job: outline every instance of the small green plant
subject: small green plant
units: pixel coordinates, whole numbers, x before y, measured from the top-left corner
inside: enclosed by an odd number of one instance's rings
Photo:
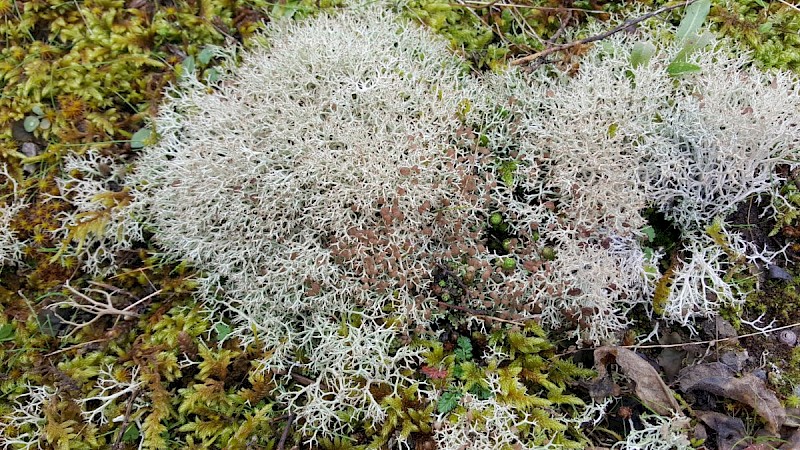
[[[581,442],[567,437],[567,428],[562,420],[569,416],[569,409],[559,409],[568,405],[579,408],[584,404],[580,399],[567,393],[568,386],[576,380],[593,375],[593,371],[582,369],[569,362],[554,357],[554,346],[547,340],[545,332],[532,321],[522,330],[497,330],[489,336],[473,333],[473,337],[459,336],[452,351],[448,353],[441,342],[426,342],[425,364],[421,371],[439,391],[436,405],[439,427],[433,438],[446,448],[453,448],[458,439],[477,439],[473,433],[482,434],[480,442],[493,448],[518,442],[528,445],[542,444],[548,439],[570,448],[581,448]],[[517,423],[516,433],[509,433],[509,427]]]

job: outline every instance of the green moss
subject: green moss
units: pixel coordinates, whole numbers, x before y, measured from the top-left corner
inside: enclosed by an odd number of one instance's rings
[[[12,138],[10,126],[37,111],[52,124],[49,128],[39,127],[33,130],[33,140],[50,143],[46,151],[55,157],[69,150],[74,143],[120,142],[130,138],[131,132],[141,126],[142,120],[157,104],[164,86],[174,78],[174,67],[189,55],[197,54],[206,44],[223,44],[228,39],[240,39],[252,34],[263,17],[246,3],[227,0],[182,1],[156,6],[148,2],[126,2],[122,0],[90,0],[83,2],[67,2],[59,0],[35,0],[11,5],[0,24],[0,90],[0,126],[3,132],[0,138],[6,141],[2,148],[5,157],[22,157],[8,140]]]
[[[752,52],[754,60],[766,68],[797,70],[800,68],[800,14],[794,6],[781,2],[769,2],[762,0],[714,0],[708,19],[712,29],[717,35],[730,38],[745,50]],[[653,6],[662,6],[668,2],[659,0],[644,2]],[[677,23],[681,16],[679,10],[671,14],[670,18]]]
[[[718,33],[730,37],[743,44],[753,52],[754,59],[761,63],[764,67],[795,70],[800,69],[800,13],[789,4],[778,2],[766,2],[762,0],[738,0],[724,3],[720,2],[713,7],[710,16],[710,21]]]

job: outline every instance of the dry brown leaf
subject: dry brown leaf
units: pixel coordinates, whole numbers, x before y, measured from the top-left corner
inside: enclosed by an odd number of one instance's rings
[[[794,430],[787,440],[780,448],[780,450],[795,450],[800,448],[800,429],[796,429],[798,430]]]
[[[649,408],[659,415],[670,416],[681,413],[681,409],[674,397],[673,392],[663,381],[657,372],[649,363],[632,351],[621,347],[601,347],[594,350],[595,366],[600,379],[606,377],[606,365],[614,360],[620,367],[623,373],[635,383],[635,393],[645,406]]]
[[[721,413],[710,411],[695,410],[694,412],[696,417],[717,433],[717,442],[718,450],[732,450],[736,449],[737,445],[743,442],[747,435],[742,419],[731,417]]]
[[[681,371],[679,382],[682,391],[701,390],[738,401],[751,407],[766,421],[766,430],[775,435],[779,433],[780,428],[786,420],[786,412],[774,393],[768,389],[762,380],[750,374],[737,378],[732,370],[724,364],[716,362],[688,367]]]

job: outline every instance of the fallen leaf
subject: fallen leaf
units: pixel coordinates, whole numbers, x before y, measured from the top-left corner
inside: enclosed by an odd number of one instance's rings
[[[676,414],[681,414],[681,409],[674,397],[673,392],[663,381],[655,370],[649,363],[632,351],[621,347],[601,347],[594,350],[595,365],[599,378],[605,377],[607,372],[606,365],[616,360],[623,373],[635,383],[634,392],[644,405],[660,415],[669,416]]]
[[[800,429],[793,432],[787,440],[780,448],[780,450],[794,450],[800,448]]]
[[[710,411],[695,410],[694,412],[696,417],[717,433],[717,440],[718,450],[734,450],[738,444],[742,442],[747,434],[745,430],[743,421],[738,418],[731,417],[721,413]]]
[[[749,406],[766,421],[766,430],[774,435],[778,434],[780,428],[786,420],[786,412],[774,393],[768,389],[762,380],[749,373],[737,378],[732,370],[724,364],[715,361],[715,363],[701,364],[685,368],[681,372],[679,384],[682,391],[701,390],[717,395],[736,400]]]
[[[686,355],[686,352],[682,350],[674,348],[664,348],[657,357],[658,364],[662,369],[667,380],[671,382],[676,379],[682,367],[682,363]]]

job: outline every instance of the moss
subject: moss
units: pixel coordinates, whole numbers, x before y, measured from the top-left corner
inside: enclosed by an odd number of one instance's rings
[[[148,2],[126,2],[122,0],[91,0],[84,2],[66,2],[59,0],[35,0],[8,5],[0,26],[0,73],[4,74],[0,82],[0,124],[5,158],[22,156],[8,141],[12,137],[10,125],[38,111],[52,124],[49,128],[39,127],[33,130],[31,138],[42,144],[48,143],[46,160],[54,161],[78,143],[112,143],[126,140],[158,102],[163,87],[174,78],[174,69],[186,56],[197,54],[207,44],[222,44],[228,39],[240,39],[252,35],[264,17],[246,3],[229,0],[180,1],[156,6]]]
[[[800,14],[791,5],[779,2],[766,2],[762,0],[738,0],[736,1],[716,4],[711,11],[710,19],[717,32],[737,40],[753,51],[753,57],[765,67],[796,70],[800,68]]]
[[[708,17],[712,30],[718,35],[730,38],[745,50],[752,52],[754,60],[766,68],[786,69],[795,70],[800,69],[800,15],[795,7],[783,2],[769,2],[762,0],[714,0]],[[662,6],[668,2],[657,0],[643,3],[654,6]],[[680,12],[674,12],[669,18],[677,23],[681,16]]]

